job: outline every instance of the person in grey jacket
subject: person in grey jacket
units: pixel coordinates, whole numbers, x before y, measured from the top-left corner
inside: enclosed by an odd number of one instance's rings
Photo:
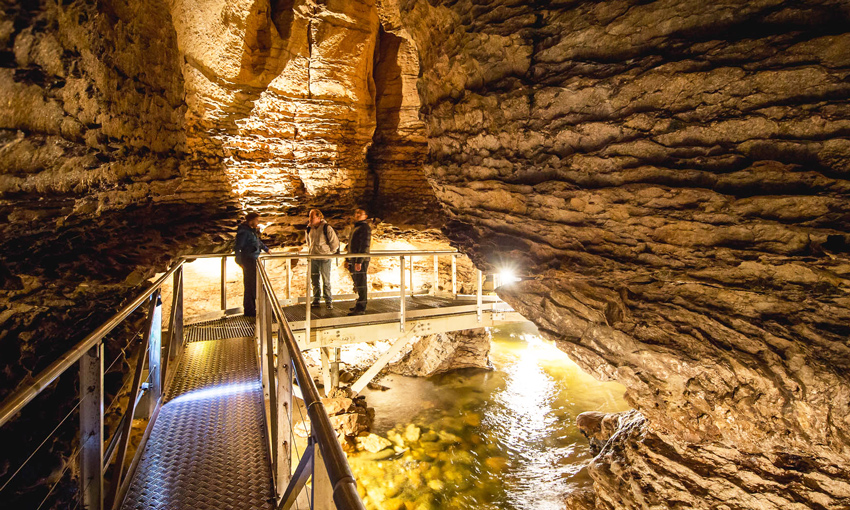
[[[306,234],[308,255],[317,255],[334,254],[339,252],[340,243],[337,235],[333,228],[325,221],[322,212],[317,209],[312,209],[309,213],[308,225]],[[329,309],[333,309],[330,278],[331,264],[330,259],[310,259],[310,276],[313,289],[313,297],[312,306],[319,306],[320,296],[324,298],[326,305]],[[320,277],[322,284],[320,288]]]
[[[260,220],[258,212],[247,213],[244,223],[240,224],[237,230],[235,248],[235,258],[237,263],[243,270],[243,282],[244,288],[243,307],[244,315],[248,317],[256,316],[256,294],[257,260],[261,251],[270,252],[269,248],[260,240],[258,227]]]
[[[351,274],[358,297],[354,306],[348,315],[364,315],[367,304],[367,273],[370,259],[365,257],[351,257],[346,259],[346,267]],[[347,251],[352,254],[370,254],[371,238],[371,228],[367,220],[368,216],[364,209],[355,209],[354,216],[355,222]]]

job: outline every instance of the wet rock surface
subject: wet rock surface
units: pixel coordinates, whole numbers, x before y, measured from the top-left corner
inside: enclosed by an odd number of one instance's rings
[[[401,360],[388,366],[389,371],[400,375],[426,377],[453,370],[471,368],[492,369],[489,359],[490,342],[491,334],[487,328],[480,329],[443,333],[418,338],[411,344]]]
[[[429,139],[428,174],[452,221],[446,231],[482,266],[516,263],[520,274],[542,277],[504,288],[500,294],[590,372],[626,384],[629,400],[647,420],[614,437],[590,470],[596,482],[595,508],[844,508],[850,505],[850,370],[847,339],[848,215],[848,100],[848,3],[826,1],[723,3],[609,1],[539,5],[496,1],[437,3],[405,2],[400,13],[421,53],[420,91]]]

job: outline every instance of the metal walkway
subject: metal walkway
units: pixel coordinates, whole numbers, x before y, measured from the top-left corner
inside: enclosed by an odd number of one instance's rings
[[[259,372],[254,334],[254,322],[240,316],[187,326],[186,335],[189,341],[149,439],[122,507],[131,510],[166,509],[273,509],[273,494],[268,447],[264,425],[264,396]]]

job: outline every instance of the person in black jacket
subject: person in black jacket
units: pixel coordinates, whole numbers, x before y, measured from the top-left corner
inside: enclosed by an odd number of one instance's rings
[[[367,272],[370,259],[363,257],[348,257],[345,263],[347,268],[351,274],[358,297],[355,305],[348,315],[364,315],[367,304]],[[356,209],[354,215],[355,222],[347,251],[352,254],[366,254],[370,252],[371,238],[371,228],[367,220],[368,216],[364,209]]]
[[[243,270],[243,282],[244,286],[243,309],[245,317],[254,317],[256,313],[256,294],[257,260],[261,251],[270,252],[269,248],[260,240],[258,227],[260,221],[259,214],[253,212],[246,215],[245,222],[239,225],[236,236],[235,251],[235,259]]]

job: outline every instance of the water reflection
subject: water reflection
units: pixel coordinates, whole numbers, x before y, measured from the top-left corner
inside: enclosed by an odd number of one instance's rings
[[[376,408],[376,431],[396,441],[396,454],[378,459],[372,454],[355,456],[351,462],[369,508],[421,508],[560,509],[567,494],[591,482],[582,469],[591,457],[585,440],[574,426],[576,415],[587,410],[614,412],[629,408],[622,399],[623,387],[615,383],[601,383],[584,373],[559,350],[539,338],[534,332],[514,327],[494,331],[491,356],[496,371],[462,371],[426,380],[391,375],[384,383],[392,388],[386,392],[366,392],[368,404]],[[403,439],[410,426],[421,429],[421,436],[414,441]]]

